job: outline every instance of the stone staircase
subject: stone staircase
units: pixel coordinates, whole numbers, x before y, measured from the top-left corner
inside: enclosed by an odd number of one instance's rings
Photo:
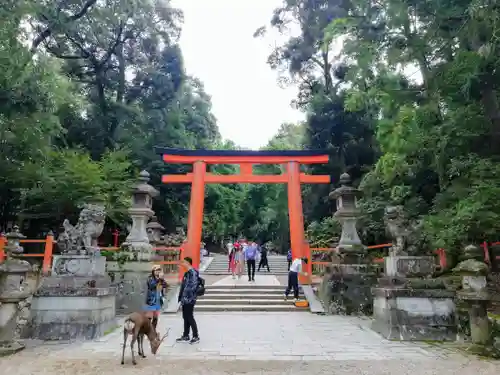
[[[248,285],[241,284],[239,285],[215,285],[207,286],[206,291],[204,296],[198,298],[196,306],[196,311],[214,312],[227,311],[254,311],[264,312],[309,311],[295,307],[292,295],[286,302],[283,297],[285,287],[280,285],[261,285],[248,283]],[[304,298],[301,292],[301,299],[305,299]]]
[[[268,256],[268,260],[270,271],[269,273],[266,268],[261,268],[261,270],[257,272],[258,261],[256,265],[256,274],[284,275],[288,274],[288,266],[286,256],[282,256],[280,255],[276,256]],[[214,258],[207,268],[204,272],[204,274],[213,275],[225,275],[229,274],[228,269],[228,259],[227,255],[222,255],[216,254]],[[245,266],[244,275],[246,275],[246,264]]]

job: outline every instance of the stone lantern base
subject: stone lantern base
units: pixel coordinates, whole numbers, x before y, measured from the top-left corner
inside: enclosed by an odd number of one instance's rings
[[[321,289],[321,298],[327,312],[331,314],[346,315],[372,315],[373,299],[371,292],[371,288],[376,282],[376,275],[372,270],[372,266],[365,264],[335,264],[328,267],[323,278]]]

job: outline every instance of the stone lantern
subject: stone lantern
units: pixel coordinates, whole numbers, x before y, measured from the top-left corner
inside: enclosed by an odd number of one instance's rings
[[[329,194],[331,199],[336,199],[337,210],[334,215],[338,219],[342,226],[341,237],[338,244],[338,247],[340,254],[349,255],[361,255],[365,254],[365,247],[362,243],[357,231],[356,224],[360,214],[360,212],[357,206],[357,200],[361,193],[359,190],[351,186],[351,179],[349,174],[343,173],[340,177],[340,182],[341,186]]]
[[[21,313],[25,315],[28,310],[24,309],[23,303],[31,296],[31,292],[28,287],[26,282],[28,273],[31,271],[31,266],[27,261],[16,258],[16,255],[22,254],[23,250],[19,241],[25,237],[19,231],[19,227],[15,226],[11,232],[6,235],[7,241],[5,248],[7,255],[7,260],[0,264],[0,356],[14,353],[23,349],[24,345],[15,340],[16,335],[21,328],[19,325],[19,314]],[[27,316],[22,316],[24,322]]]
[[[148,184],[150,177],[149,173],[146,171],[142,171],[139,176],[138,182],[133,191],[133,200],[131,208],[128,211],[132,219],[132,224],[129,235],[127,237],[125,243],[132,251],[143,252],[147,252],[151,253],[152,249],[148,238],[147,227],[148,219],[154,215],[154,211],[152,210],[153,200],[159,193],[154,187]]]
[[[149,242],[154,245],[156,245],[162,242],[163,232],[165,229],[158,221],[157,217],[156,216],[152,216],[149,223],[148,223],[146,227],[149,239]]]
[[[479,345],[488,345],[491,339],[490,324],[487,313],[487,308],[491,298],[487,288],[487,281],[486,277],[489,272],[488,266],[484,263],[476,259],[476,246],[470,245],[464,249],[462,259],[468,256],[473,257],[462,261],[452,270],[454,274],[462,276],[462,289],[457,292],[457,296],[467,307],[470,320],[470,328],[472,343]]]

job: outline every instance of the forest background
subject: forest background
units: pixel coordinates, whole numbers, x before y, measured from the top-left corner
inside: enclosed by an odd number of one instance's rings
[[[322,149],[331,156],[328,165],[310,167],[307,172],[332,175],[332,185],[303,186],[304,213],[309,241],[315,246],[331,246],[339,235],[339,226],[332,216],[336,205],[327,198],[342,172],[348,172],[364,194],[360,204],[363,214],[358,227],[365,245],[387,242],[383,216],[386,205],[403,205],[410,220],[421,220],[423,230],[420,235],[428,248],[440,247],[453,251],[470,242],[497,241],[500,219],[500,106],[498,101],[500,80],[500,5],[491,1],[441,0],[287,0],[269,16],[271,22],[255,31],[256,38],[272,27],[284,34],[290,25],[299,26],[301,33],[275,49],[268,60],[270,67],[280,73],[279,85],[298,84],[299,94],[293,104],[306,113],[306,121],[296,124],[284,123],[265,149]],[[166,165],[152,149],[156,145],[175,148],[238,149],[238,145],[221,138],[208,96],[200,80],[186,74],[179,42],[183,14],[164,0],[56,0],[5,0],[0,11],[0,226],[5,231],[15,222],[30,239],[58,229],[65,218],[76,221],[81,203],[98,200],[106,204],[108,215],[104,239],[111,244],[111,230],[118,228],[126,234],[131,188],[140,170],[145,169],[151,174],[151,184],[161,191],[153,209],[168,234],[186,226],[190,186],[161,184],[160,176],[167,173],[186,173],[186,166]],[[204,239],[213,250],[229,239],[243,236],[263,242],[271,241],[281,252],[289,247],[288,207],[285,185],[208,185],[205,204]],[[212,166],[212,173],[233,173],[233,166]],[[260,173],[279,173],[279,167],[259,166]]]

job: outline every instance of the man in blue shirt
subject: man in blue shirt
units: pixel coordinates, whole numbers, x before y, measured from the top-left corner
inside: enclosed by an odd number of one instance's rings
[[[247,267],[249,282],[255,282],[255,277],[256,259],[258,252],[258,247],[256,243],[252,242],[246,249],[244,253],[245,254],[245,258],[247,265]]]

